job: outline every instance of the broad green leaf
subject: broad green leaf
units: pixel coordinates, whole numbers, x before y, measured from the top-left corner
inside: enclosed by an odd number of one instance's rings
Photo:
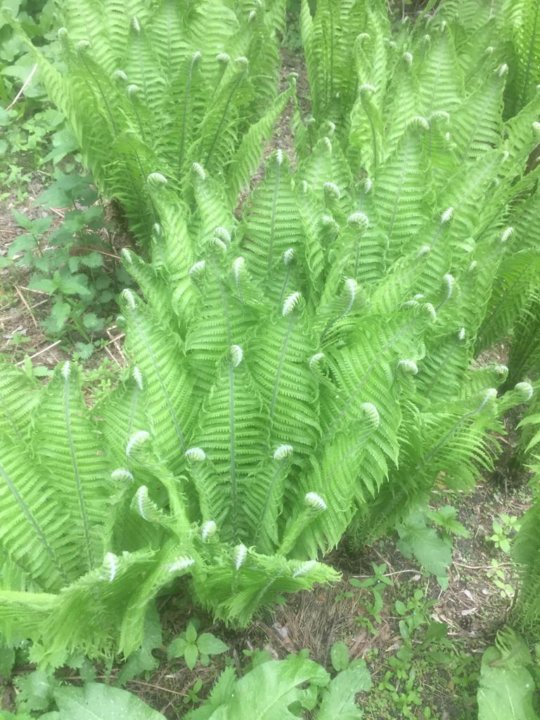
[[[48,278],[42,277],[40,278],[32,278],[29,284],[30,289],[37,290],[48,293],[53,293],[57,288],[57,284],[52,280]]]
[[[367,692],[371,687],[371,680],[369,672],[364,662],[352,664],[349,668],[341,672],[334,678],[325,692],[319,712],[316,716],[316,720],[359,720],[363,715],[355,700],[357,694],[362,691]]]
[[[426,526],[424,517],[421,512],[415,511],[398,528],[400,539],[397,546],[405,556],[410,558],[414,556],[423,568],[437,577],[442,587],[447,581],[447,571],[452,559],[452,544],[450,538],[439,536],[434,529]]]
[[[83,688],[71,687],[65,687],[58,689],[55,693],[55,699],[59,708],[58,720],[165,720],[162,714],[152,709],[136,696],[124,690],[96,683],[90,683]]]
[[[500,632],[495,647],[487,648],[482,660],[480,684],[477,696],[479,709],[479,720],[540,720],[533,707],[533,698],[535,690],[533,678],[528,668],[531,663],[531,659],[523,640],[510,630]]]
[[[270,661],[259,666],[239,680],[234,693],[230,700],[211,715],[209,720],[239,720],[248,714],[249,720],[292,720],[295,716],[288,710],[292,703],[300,701],[302,692],[300,686],[306,683],[312,683],[318,686],[325,686],[329,679],[327,672],[318,664],[301,656],[290,656],[284,661]]]
[[[470,533],[457,519],[457,510],[455,507],[446,505],[433,511],[428,511],[427,516],[430,520],[438,525],[448,532],[459,537],[469,537]]]

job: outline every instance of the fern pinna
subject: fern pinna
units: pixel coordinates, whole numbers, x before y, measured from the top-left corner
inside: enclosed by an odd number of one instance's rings
[[[62,26],[59,35],[66,72],[59,72],[36,47],[30,46],[49,96],[67,117],[81,148],[82,156],[101,192],[120,203],[139,242],[148,247],[152,226],[160,216],[153,197],[156,188],[167,182],[174,190],[177,201],[190,202],[189,171],[194,160],[203,161],[208,170],[221,177],[234,200],[258,165],[263,145],[291,95],[290,89],[277,97],[279,62],[278,33],[283,30],[285,0],[267,0],[263,2],[215,0],[198,0],[184,4],[175,0],[70,0],[61,3]]]

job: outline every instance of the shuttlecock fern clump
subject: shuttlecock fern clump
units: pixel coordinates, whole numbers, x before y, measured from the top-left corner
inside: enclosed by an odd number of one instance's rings
[[[147,244],[152,226],[158,219],[156,193],[167,184],[175,205],[190,202],[189,173],[194,160],[203,161],[207,170],[221,177],[233,198],[257,167],[263,145],[290,96],[290,91],[276,98],[279,66],[278,32],[283,29],[285,1],[275,0],[254,3],[199,0],[186,4],[171,0],[126,2],[109,0],[62,3],[61,14],[64,25],[59,32],[66,72],[61,72],[49,63],[37,48],[33,48],[43,81],[52,101],[63,111],[75,132],[83,157],[102,193],[120,202],[140,243]]]
[[[540,137],[538,93],[529,92],[530,101],[518,116],[503,124],[517,69],[523,71],[523,63],[513,55],[509,43],[508,4],[462,0],[441,4],[436,13],[421,13],[414,23],[408,17],[392,25],[384,3],[350,5],[321,3],[312,18],[307,3],[303,5],[303,38],[311,92],[315,117],[304,123],[297,114],[297,151],[306,157],[314,145],[326,135],[340,148],[372,199],[377,229],[387,232],[386,245],[373,243],[370,264],[363,263],[363,282],[372,282],[383,276],[404,253],[403,238],[420,231],[426,218],[421,209],[437,200],[452,178],[460,178],[459,168],[476,158],[478,172],[482,173],[482,155],[486,170],[490,151],[499,146],[504,164],[518,157],[518,175],[530,170],[522,203],[507,202],[500,234],[503,253],[485,259],[495,274],[485,287],[493,287],[486,296],[488,306],[475,340],[475,354],[511,336],[512,340],[505,391],[523,378],[536,373],[538,351],[537,314],[539,273],[538,236],[539,201],[535,153]],[[426,183],[418,162],[418,144],[410,140],[412,125],[422,129],[430,145],[424,160],[429,177]],[[346,78],[351,92],[336,91],[326,103],[316,100],[331,87],[325,78],[336,65],[338,77]],[[448,209],[441,211],[441,221],[453,223],[456,211],[450,200]],[[532,13],[533,3],[517,3],[513,13]],[[468,223],[459,231],[473,239]],[[347,41],[350,31],[357,33],[355,44]],[[427,243],[419,251],[421,257],[430,250]]]
[[[127,655],[141,644],[147,605],[162,591],[182,592],[226,622],[247,623],[255,612],[285,594],[337,578],[335,571],[318,562],[355,522],[367,539],[391,527],[437,483],[466,489],[493,457],[492,431],[507,408],[528,400],[530,385],[522,382],[501,398],[496,391],[508,372],[501,366],[476,367],[478,336],[489,314],[499,269],[521,250],[512,237],[527,245],[529,225],[521,221],[536,201],[538,171],[526,173],[529,154],[538,142],[538,97],[508,123],[501,118],[506,69],[488,52],[471,87],[463,79],[469,51],[462,54],[450,22],[432,22],[429,37],[402,29],[403,45],[380,44],[389,73],[381,74],[381,89],[357,68],[361,80],[347,127],[321,117],[305,129],[297,121],[299,164],[292,173],[286,153],[278,149],[267,163],[264,178],[245,200],[237,218],[233,182],[226,191],[208,146],[195,143],[180,177],[190,202],[179,203],[168,174],[159,167],[144,175],[152,189],[151,263],[126,249],[123,260],[142,292],[124,291],[121,301],[127,351],[133,364],[124,383],[91,410],[85,406],[74,365],[64,364],[46,390],[33,386],[14,369],[0,374],[0,438],[2,589],[0,593],[0,632],[10,640],[32,638],[43,661],[59,665],[71,650],[82,649],[91,655],[119,650]],[[144,15],[126,33],[141,42],[145,37]],[[396,122],[382,124],[384,106]]]
[[[134,368],[127,384],[91,416],[80,390],[77,367],[65,363],[45,390],[33,384],[21,373],[4,365],[1,380],[2,413],[0,417],[1,529],[0,631],[8,643],[30,638],[35,642],[35,659],[54,666],[62,664],[71,651],[83,651],[94,657],[121,651],[127,655],[141,644],[147,606],[161,590],[174,584],[225,619],[245,623],[258,608],[276,601],[282,594],[338,578],[334,571],[319,563],[285,558],[287,554],[271,552],[277,541],[277,517],[284,479],[292,460],[292,448],[275,447],[266,463],[260,437],[246,426],[242,412],[254,405],[256,398],[246,398],[238,349],[227,360],[237,376],[238,425],[234,414],[230,421],[237,438],[225,438],[231,445],[230,473],[237,474],[226,488],[225,470],[215,449],[219,441],[210,442],[212,405],[201,414],[201,432],[194,433],[199,401],[192,382],[182,383],[183,368],[173,342],[160,346],[156,329],[150,327],[144,369]],[[324,502],[311,493],[295,511],[295,526],[281,542],[290,542],[324,510]],[[146,319],[132,308],[138,328],[133,339],[142,342]],[[259,444],[245,458],[246,435],[251,435]],[[187,444],[195,434],[207,450]],[[262,467],[248,466],[256,456]]]
[[[357,188],[338,146],[324,138],[293,175],[282,151],[270,159],[264,180],[247,200],[241,221],[229,214],[211,178],[199,166],[193,173],[194,196],[199,198],[192,233],[185,233],[185,251],[179,259],[175,238],[161,233],[160,264],[150,267],[128,250],[124,263],[138,280],[147,301],[127,290],[122,300],[127,350],[135,364],[128,380],[89,414],[77,390],[74,367],[64,366],[38,402],[17,374],[7,395],[3,464],[6,520],[0,540],[9,558],[7,587],[0,595],[2,633],[29,636],[48,648],[51,663],[79,645],[91,653],[116,646],[128,654],[140,641],[147,604],[170,583],[222,619],[244,623],[260,608],[285,593],[337,577],[316,559],[336,545],[355,519],[369,538],[389,527],[437,482],[460,488],[470,487],[481,467],[491,463],[489,433],[507,407],[527,400],[526,384],[498,399],[495,387],[505,379],[505,367],[474,368],[474,339],[483,320],[498,262],[507,248],[501,240],[507,206],[523,196],[529,183],[519,179],[533,134],[508,163],[501,162],[507,142],[464,163],[432,201],[418,200],[423,223],[410,234],[403,232],[401,256],[383,272],[388,235],[377,215],[376,192],[404,192],[384,179],[395,158],[373,175],[373,188]],[[418,176],[430,177],[429,134],[413,122],[395,151],[399,158],[404,143],[415,148]],[[395,226],[406,227],[411,204],[396,204]],[[34,428],[26,435],[16,419],[25,411],[35,417]],[[61,486],[70,488],[70,503],[54,509]],[[75,572],[61,563],[75,552],[79,560]],[[69,549],[59,529],[73,527]],[[58,568],[43,574],[45,562]]]

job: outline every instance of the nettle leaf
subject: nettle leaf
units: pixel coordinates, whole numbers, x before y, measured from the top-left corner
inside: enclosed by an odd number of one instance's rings
[[[58,288],[57,284],[54,280],[44,277],[33,277],[29,284],[30,289],[37,290],[48,293],[54,293]]]
[[[85,255],[80,256],[81,264],[88,268],[95,269],[103,266],[103,256],[98,252],[92,252]]]
[[[16,210],[12,210],[12,214],[18,225],[36,236],[42,234],[50,227],[53,218],[49,217],[34,219],[28,218],[28,217]]]
[[[64,687],[57,690],[54,696],[59,709],[58,720],[166,720],[162,714],[152,709],[135,695],[124,690],[96,683],[90,683],[82,688],[72,687]]]
[[[33,235],[29,234],[24,234],[17,237],[10,245],[8,249],[8,257],[12,258],[19,253],[33,250],[37,245],[37,240]]]
[[[60,299],[57,299],[52,306],[49,317],[44,320],[44,326],[47,331],[53,334],[60,333],[69,319],[71,312],[71,306],[66,302]]]
[[[104,319],[99,317],[93,312],[83,314],[83,323],[85,327],[91,331],[95,332],[99,332],[103,329],[105,324]]]
[[[197,645],[201,653],[208,655],[217,655],[226,652],[229,648],[225,643],[211,633],[202,633],[197,640]]]
[[[89,297],[92,293],[88,286],[88,279],[82,274],[77,275],[69,276],[58,276],[57,283],[58,289],[63,293],[67,295],[78,295],[82,297]]]
[[[37,670],[26,675],[18,677],[16,682],[19,690],[19,703],[22,708],[29,711],[43,711],[48,709],[52,703],[53,695],[58,684],[52,675],[41,670]]]
[[[433,522],[441,527],[447,532],[460,537],[466,538],[470,536],[469,531],[457,519],[458,512],[456,508],[452,506],[444,506],[435,510],[431,510],[426,513],[427,517]]]
[[[187,645],[187,641],[184,637],[180,636],[172,640],[172,642],[169,645],[167,651],[167,655],[169,659],[179,658],[184,656],[184,653]]]

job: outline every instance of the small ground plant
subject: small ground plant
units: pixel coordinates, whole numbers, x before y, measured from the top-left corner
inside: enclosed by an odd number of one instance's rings
[[[97,195],[88,178],[75,173],[65,174],[59,172],[56,179],[36,201],[36,206],[50,210],[46,216],[32,219],[15,210],[12,215],[22,231],[12,243],[2,264],[7,267],[12,266],[24,275],[29,290],[50,295],[52,300],[49,314],[42,319],[42,327],[48,336],[54,338],[65,336],[69,332],[80,337],[77,348],[80,358],[87,358],[94,349],[93,341],[100,336],[111,317],[119,289],[127,282],[127,275],[114,259],[109,242],[104,240],[105,226],[103,207],[96,203]],[[51,209],[64,208],[60,224]]]

